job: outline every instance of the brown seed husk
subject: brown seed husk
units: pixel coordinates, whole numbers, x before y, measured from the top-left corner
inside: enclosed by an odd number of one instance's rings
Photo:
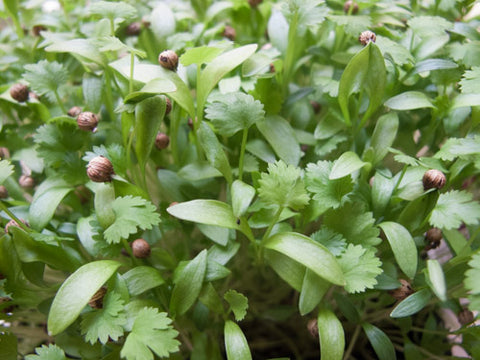
[[[149,243],[143,239],[140,238],[133,241],[132,246],[132,251],[134,256],[138,258],[146,258],[150,255],[151,251],[151,249]]]
[[[90,179],[95,182],[110,182],[112,179],[113,174],[114,176],[114,171],[113,166],[109,159],[103,156],[97,156],[91,160],[87,166],[87,174]]]

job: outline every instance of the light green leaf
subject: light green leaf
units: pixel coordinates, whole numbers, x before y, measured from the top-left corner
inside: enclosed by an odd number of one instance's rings
[[[55,335],[63,331],[76,320],[80,313],[95,293],[113,274],[121,264],[118,262],[110,260],[101,260],[85,264],[76,270],[71,276],[67,278],[58,291],[52,303],[49,314],[47,326],[50,334]]]
[[[205,155],[207,159],[211,165],[222,173],[228,183],[232,183],[232,175],[231,168],[226,155],[220,143],[212,129],[204,122],[202,122],[199,128],[197,133],[199,141],[203,148]]]
[[[339,86],[338,100],[345,122],[349,127],[351,124],[351,118],[349,110],[349,100],[351,95],[358,92],[365,91],[369,97],[369,104],[367,109],[363,116],[362,123],[368,119],[382,103],[386,82],[386,71],[384,59],[378,47],[371,41],[367,46],[355,55],[349,62],[342,75]]]
[[[232,185],[231,191],[232,195],[232,207],[233,213],[235,217],[239,217],[245,214],[249,206],[255,195],[255,188],[239,180],[235,180]]]
[[[392,222],[384,222],[379,225],[384,232],[391,247],[398,265],[407,276],[413,279],[416,273],[418,257],[415,242],[407,229],[398,223]]]
[[[164,281],[160,274],[158,270],[150,266],[138,266],[123,274],[122,276],[126,283],[126,285],[131,296],[135,296],[141,294],[146,291],[161,285],[165,282]]]
[[[382,264],[379,258],[375,256],[375,250],[372,248],[367,250],[360,245],[349,244],[345,251],[340,256],[337,260],[342,270],[346,281],[345,290],[350,293],[362,292],[369,288],[373,288],[377,283],[376,277],[382,273],[381,265]]]
[[[470,70],[466,70],[462,77],[462,79],[460,82],[461,92],[465,94],[480,94],[480,67],[476,66]]]
[[[394,110],[410,110],[422,108],[433,108],[435,107],[428,96],[418,91],[408,91],[392,97],[385,102],[385,106],[386,106]]]
[[[85,39],[71,39],[73,40],[68,40],[56,42],[46,47],[45,51],[49,52],[60,53],[68,53],[79,56],[81,60],[85,61],[85,59],[100,65],[103,65],[106,59],[100,52],[89,40]]]
[[[133,20],[137,15],[137,10],[131,5],[121,2],[99,1],[91,4],[88,8],[89,14],[102,16],[102,17],[110,19],[114,19]]]
[[[305,266],[324,279],[336,285],[345,285],[345,281],[344,276],[339,264],[333,255],[323,246],[315,242],[306,236],[296,233],[290,232],[278,233],[269,238],[264,244],[265,248],[277,251],[289,257]]]
[[[155,139],[165,114],[166,104],[165,98],[161,96],[153,96],[142,101],[135,107],[135,115],[136,119],[135,124],[135,133],[136,137],[135,150],[141,169],[144,169],[148,158],[154,144]]]
[[[257,129],[261,132],[263,136],[271,146],[280,159],[282,159],[285,163],[297,166],[302,156],[300,146],[296,138],[296,135],[288,121],[279,116],[268,116],[265,120],[260,121],[256,123]]]
[[[421,290],[414,293],[403,300],[394,308],[390,315],[391,317],[396,318],[400,318],[409,316],[415,314],[421,310],[427,305],[430,300],[431,296],[430,290],[426,288]]]
[[[203,109],[207,98],[210,92],[225,75],[239,65],[254,53],[257,48],[257,44],[250,44],[226,52],[217,57],[210,63],[203,70],[200,76],[199,83],[197,89],[197,108]]]
[[[58,206],[63,199],[73,188],[64,181],[60,179],[47,178],[36,190],[29,210],[29,222],[32,227],[37,230],[41,230],[46,226],[53,216]]]
[[[196,64],[199,65],[213,61],[223,50],[222,48],[206,46],[199,46],[201,47],[196,47],[188,49],[185,52],[179,59],[183,66],[188,66],[192,64]]]
[[[251,360],[252,358],[248,345],[248,343],[242,331],[239,326],[235,323],[229,320],[225,322],[224,332],[225,344],[227,359],[230,360]]]
[[[167,208],[167,212],[171,215],[181,219],[209,225],[213,225],[235,229],[240,229],[236,222],[236,218],[233,213],[230,205],[216,200],[202,200],[198,199],[177,204]]]
[[[67,360],[67,359],[63,350],[56,345],[54,344],[49,344],[48,346],[46,345],[42,345],[41,347],[37,347],[35,350],[36,355],[27,355],[24,360]]]
[[[203,250],[182,270],[173,289],[170,304],[170,312],[174,315],[183,315],[195,302],[201,291],[207,268],[207,251]]]
[[[281,278],[288,283],[291,287],[299,292],[301,292],[305,274],[306,270],[305,267],[296,261],[285,255],[276,251],[266,249],[265,254],[268,263]]]
[[[341,323],[333,312],[325,308],[320,308],[317,320],[320,341],[321,359],[338,360],[342,360],[345,346],[345,337],[343,328]]]
[[[448,161],[451,161],[458,157],[470,160],[472,156],[480,155],[480,136],[477,136],[465,138],[450,138],[443,144],[441,148],[434,156],[436,158]]]
[[[224,299],[229,303],[230,307],[233,312],[235,316],[235,321],[240,321],[244,319],[247,313],[248,305],[248,298],[242,294],[232,289],[227,291],[224,295]]]
[[[394,347],[389,337],[381,330],[375,326],[368,323],[363,323],[362,325],[365,332],[375,352],[380,360],[396,360],[396,355]]]
[[[303,316],[314,310],[314,309],[320,302],[325,294],[331,286],[331,283],[320,277],[310,269],[306,269],[299,300],[299,310],[301,315]]]
[[[458,67],[458,65],[454,62],[450,60],[440,59],[428,59],[417,63],[413,71],[413,74],[420,73],[428,71],[440,70],[445,69],[453,69]]]
[[[477,225],[480,221],[480,203],[472,199],[472,195],[471,193],[464,191],[453,190],[446,193],[442,193],[439,197],[434,209],[433,210],[429,222],[432,226],[442,229],[449,229],[458,228],[463,222],[467,225]]]
[[[399,121],[398,116],[395,112],[391,112],[381,116],[377,121],[372,137],[371,142],[371,146],[374,152],[374,156],[372,162],[373,165],[379,163],[388,153],[390,147],[393,143],[396,137],[399,125]]]
[[[42,60],[34,64],[24,65],[25,72],[24,79],[29,82],[31,89],[39,95],[44,95],[48,97],[51,102],[56,101],[55,93],[61,85],[62,86],[68,79],[68,71],[64,66],[56,61],[50,62],[46,60]]]
[[[446,286],[445,277],[442,267],[439,262],[435,259],[427,259],[427,273],[430,287],[435,294],[440,300],[445,301],[447,300]]]
[[[310,235],[311,239],[315,241],[326,247],[334,256],[340,256],[345,250],[347,245],[345,240],[342,235],[333,231],[327,227],[323,226],[319,230]]]
[[[344,153],[336,160],[330,173],[329,178],[331,180],[339,179],[344,177],[353,173],[367,164],[367,163],[361,161],[357,154],[353,152],[349,151]]]
[[[13,174],[14,170],[14,168],[11,164],[9,160],[0,160],[0,185],[3,184],[6,179]]]

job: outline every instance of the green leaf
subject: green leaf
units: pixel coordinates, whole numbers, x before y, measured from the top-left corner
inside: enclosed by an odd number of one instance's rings
[[[180,343],[176,338],[178,333],[171,325],[172,321],[165,312],[158,313],[158,309],[150,307],[145,307],[138,312],[133,324],[131,332],[127,337],[120,354],[124,358],[128,360],[143,360],[148,359],[153,360],[154,356],[152,352],[161,357],[168,357],[170,353],[178,352]]]
[[[230,205],[216,200],[202,200],[198,199],[173,205],[167,208],[167,212],[171,215],[181,219],[209,225],[214,225],[238,230],[239,228],[236,222],[236,218],[233,213]]]
[[[239,217],[245,214],[249,206],[255,195],[255,188],[239,180],[235,180],[232,185],[231,191],[232,195],[232,208],[234,216]]]
[[[453,190],[446,193],[440,194],[436,205],[432,212],[429,222],[432,226],[442,229],[451,229],[460,227],[462,223],[469,225],[475,225],[479,223],[480,219],[480,204],[476,201],[472,199],[472,194],[466,191]]]
[[[395,187],[395,178],[389,178],[385,177],[379,172],[375,172],[372,188],[372,204],[374,212],[375,217],[378,218],[383,214],[389,203],[392,194]]]
[[[80,313],[95,293],[113,274],[121,264],[115,261],[109,260],[101,260],[85,264],[76,270],[71,276],[67,278],[58,291],[52,303],[48,318],[48,330],[52,335],[56,335],[64,330],[76,320]]]
[[[445,276],[443,272],[442,267],[439,262],[435,259],[427,259],[427,273],[430,287],[435,294],[440,300],[444,301],[448,300],[447,299]]]
[[[157,213],[154,205],[148,201],[139,197],[126,196],[116,198],[111,205],[115,215],[115,221],[105,230],[104,235],[105,238],[108,243],[119,243],[123,237],[124,240],[131,234],[136,233],[140,229],[144,230],[151,229],[160,222],[160,215]]]
[[[442,17],[438,16],[415,16],[408,20],[408,25],[418,36],[423,37],[430,37],[434,36],[443,35],[445,31],[453,28],[453,24]]]
[[[156,136],[160,128],[161,123],[164,117],[166,106],[165,98],[161,96],[156,96],[145,99],[136,105],[135,112],[135,133],[136,137],[135,150],[138,161],[142,169],[144,169],[148,158],[154,144]]]
[[[210,92],[225,75],[243,62],[255,52],[257,48],[257,44],[250,44],[226,52],[217,57],[202,70],[197,89],[197,108],[203,109],[207,98]]]
[[[480,155],[480,136],[476,136],[467,138],[450,138],[443,144],[441,148],[434,156],[436,158],[448,161],[451,161],[458,157],[463,159],[470,160],[473,158],[471,156]]]
[[[114,19],[133,20],[137,15],[137,10],[133,6],[126,3],[120,2],[121,3],[115,2],[99,1],[91,4],[88,8],[88,13],[94,15],[98,15],[112,20]]]
[[[99,113],[102,103],[103,81],[102,77],[95,76],[89,73],[85,73],[83,77],[82,86],[82,90],[85,101],[86,109],[95,113]]]
[[[59,204],[68,193],[73,190],[72,186],[68,185],[64,180],[49,178],[42,182],[36,190],[29,210],[29,222],[32,227],[37,230],[41,230],[46,226],[53,216]]]
[[[328,228],[323,226],[321,229],[310,235],[311,239],[315,241],[326,247],[334,256],[340,256],[345,250],[347,245],[345,240],[342,235],[335,232]]]
[[[192,64],[196,64],[199,65],[213,61],[224,49],[217,47],[203,46],[199,46],[201,47],[196,47],[188,49],[185,52],[179,59],[182,65],[186,67]]]
[[[4,360],[17,360],[17,353],[18,355],[17,346],[17,337],[13,334],[9,332],[5,332],[5,327],[0,334],[0,358]],[[35,355],[29,355],[24,359],[30,359]],[[34,360],[39,358],[35,356],[33,359]]]
[[[374,226],[375,220],[371,212],[366,212],[363,205],[360,203],[346,203],[345,205],[337,209],[327,211],[324,216],[324,225],[336,232],[343,235],[347,242],[355,244],[359,244],[367,248],[373,245],[378,245],[382,240],[378,238],[379,232],[378,228]]]
[[[465,94],[473,93],[474,94],[480,94],[480,67],[476,66],[470,70],[466,70],[462,77],[462,79],[460,82],[461,92]]]
[[[230,289],[224,295],[224,299],[229,303],[230,307],[233,312],[235,316],[235,321],[240,321],[244,319],[246,315],[248,307],[248,298],[242,294],[234,290]]]
[[[195,302],[201,291],[207,268],[207,251],[203,250],[182,270],[173,289],[170,304],[170,312],[174,315],[183,315]]]
[[[124,302],[119,295],[113,292],[108,292],[103,299],[103,305],[101,309],[96,309],[84,314],[81,324],[81,331],[84,336],[85,334],[85,340],[89,342],[93,345],[99,340],[102,344],[106,344],[110,337],[113,341],[117,341],[119,337],[123,336],[124,332],[123,325],[125,325],[127,320],[124,310]]]
[[[306,236],[296,233],[284,232],[286,233],[278,233],[269,238],[264,244],[265,248],[277,251],[302,264],[324,279],[336,285],[345,285],[345,279],[339,264],[333,255],[323,246],[315,242]]]
[[[49,52],[58,53],[68,53],[79,58],[81,62],[89,64],[88,63],[92,62],[99,65],[103,65],[106,61],[104,56],[100,52],[88,39],[73,39],[69,40],[54,42],[53,44],[46,47],[45,51]]]
[[[55,93],[61,85],[62,86],[68,79],[68,71],[63,65],[55,61],[51,62],[46,60],[42,60],[35,64],[25,65],[24,79],[30,84],[30,88],[37,94],[47,96],[51,102],[56,101]]]
[[[386,106],[394,110],[410,110],[424,108],[435,108],[430,98],[425,94],[418,91],[408,91],[392,97],[385,102],[385,106]]]
[[[269,116],[264,120],[257,122],[256,125],[259,130],[281,160],[288,164],[297,166],[302,155],[300,147],[293,129],[287,120],[279,116]]]
[[[418,257],[416,246],[414,241],[408,230],[400,224],[393,222],[384,222],[378,225],[382,228],[395,256],[396,261],[401,269],[408,277],[413,279],[416,273]]]
[[[376,277],[382,273],[381,265],[382,264],[379,258],[375,256],[375,250],[372,248],[367,250],[360,245],[349,244],[345,251],[340,256],[337,260],[340,265],[346,281],[345,290],[350,293],[362,292],[369,288],[373,288],[377,283]]]
[[[49,344],[48,346],[46,345],[42,345],[41,347],[37,347],[35,350],[36,355],[27,355],[24,360],[67,360],[67,359],[63,350],[54,344]]]
[[[338,360],[342,360],[345,346],[345,337],[343,328],[341,323],[331,310],[324,308],[320,308],[317,320],[320,341],[321,359]]]
[[[411,53],[400,43],[396,41],[392,41],[392,40],[388,38],[377,34],[375,44],[377,45],[384,56],[385,57],[389,56],[396,64],[402,66],[408,64],[414,64],[414,59]]]
[[[427,305],[431,298],[431,294],[429,290],[425,288],[421,290],[414,293],[403,300],[394,308],[390,315],[391,317],[396,318],[400,318],[409,316],[415,314],[421,310]]]
[[[345,15],[330,15],[326,18],[339,26],[343,26],[345,30],[344,31],[348,34],[357,37],[360,33],[366,29],[371,28],[372,24],[371,16],[365,15],[357,15],[353,16]]]
[[[422,72],[438,70],[447,69],[453,69],[458,67],[458,65],[454,62],[450,60],[440,59],[427,59],[420,62],[416,63],[415,67],[412,73],[413,74],[422,73]]]
[[[225,321],[224,333],[226,354],[228,360],[251,360],[252,358],[248,345],[248,343],[242,331],[239,326],[235,323],[229,320]]]
[[[333,167],[329,176],[329,179],[332,180],[339,179],[351,174],[368,164],[362,161],[361,161],[357,154],[353,152],[349,151],[342,154],[334,163]]]
[[[167,94],[173,98],[172,95],[176,93],[177,88],[175,84],[170,80],[166,78],[158,78],[150,81],[143,86],[141,90],[133,92],[125,96],[124,100],[126,104],[136,103],[141,102],[156,95],[161,94]]]
[[[251,126],[264,118],[265,114],[262,103],[251,96],[240,92],[234,92],[215,96],[211,103],[207,105],[205,117],[211,120],[216,130],[222,135],[229,137],[242,130],[250,128]]]
[[[272,45],[277,49],[284,54],[286,53],[288,45],[288,41],[289,25],[284,15],[279,10],[274,8],[269,18],[267,28]]]
[[[296,261],[293,260],[289,257],[278,252],[266,249],[265,254],[268,263],[281,278],[288,283],[291,287],[301,293],[304,278],[306,270],[305,267]]]
[[[378,47],[371,41],[367,46],[355,55],[349,62],[342,75],[339,86],[338,101],[346,124],[351,126],[351,118],[349,110],[349,99],[352,94],[365,91],[369,97],[369,104],[367,109],[363,116],[365,120],[369,118],[382,103],[386,82],[386,71],[384,59]]]
[[[371,140],[371,146],[374,152],[374,156],[371,162],[374,165],[380,162],[388,153],[390,147],[393,143],[396,137],[399,125],[399,121],[398,116],[395,112],[391,112],[381,116],[377,121]]]
[[[222,246],[227,246],[229,239],[230,235],[230,231],[228,228],[211,225],[199,224],[197,224],[198,229],[202,232],[202,234],[216,243]]]
[[[150,266],[138,266],[123,274],[122,276],[126,283],[129,292],[131,296],[135,296],[143,293],[148,290],[156,287],[161,285],[165,282],[161,276],[158,270]]]
[[[333,162],[327,161],[319,161],[315,164],[311,163],[307,165],[305,180],[306,186],[308,191],[314,194],[313,199],[319,202],[322,212],[330,208],[337,208],[343,205],[349,199],[349,195],[353,189],[353,185],[352,178],[347,176],[332,180],[329,178],[333,167]]]
[[[473,311],[478,311],[480,308],[480,285],[478,280],[480,275],[480,252],[476,252],[468,263],[469,269],[465,272],[465,276],[464,283],[465,289],[469,291],[469,295],[468,297],[471,303],[470,302],[469,308]]]
[[[232,183],[232,175],[231,168],[226,155],[220,143],[215,134],[208,124],[202,122],[199,128],[197,133],[199,141],[203,148],[206,157],[210,164],[215,168],[220,171],[228,182],[228,183]]]
[[[310,269],[306,269],[299,300],[299,310],[301,315],[303,316],[314,310],[314,309],[320,302],[325,294],[331,286],[331,283],[327,281],[320,277],[311,270]]]
[[[270,163],[268,166],[268,173],[262,173],[259,182],[260,186],[258,192],[261,199],[269,205],[275,205],[283,208],[290,207],[295,210],[299,210],[308,204],[309,198],[308,194],[306,192],[304,184],[300,177],[301,171],[293,165],[287,165],[281,160],[274,163]]]
[[[138,50],[123,43],[121,40],[114,36],[105,36],[93,39],[92,38],[92,42],[98,47],[101,52],[105,52],[109,51],[120,52],[118,51],[132,53],[142,58],[146,58],[146,54],[144,51]]]
[[[6,179],[13,174],[14,170],[14,168],[11,164],[9,160],[0,160],[0,185],[3,184]]]
[[[380,360],[396,360],[396,355],[394,347],[391,341],[387,335],[381,330],[373,325],[367,323],[363,323],[362,326],[375,352]]]

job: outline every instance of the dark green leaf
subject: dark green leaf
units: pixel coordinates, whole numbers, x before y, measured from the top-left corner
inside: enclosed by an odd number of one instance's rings
[[[315,307],[319,304],[323,297],[330,287],[331,283],[327,281],[320,277],[311,270],[310,269],[306,269],[299,300],[299,310],[301,315],[303,316],[314,310]]]
[[[430,300],[431,296],[429,289],[423,289],[416,292],[400,302],[393,310],[390,315],[391,317],[396,318],[400,318],[409,316],[415,314],[421,310],[427,305]]]
[[[77,269],[71,276],[67,278],[58,291],[51,306],[48,318],[48,331],[53,335],[60,333],[76,320],[82,310],[87,304],[96,291],[111,277],[121,264],[115,261],[107,260],[101,260],[86,264]]]
[[[388,149],[393,143],[396,137],[399,125],[399,121],[398,116],[395,112],[391,112],[381,116],[377,121],[374,131],[372,135],[371,143],[374,153],[374,157],[372,163],[374,165],[380,162],[388,153]]]
[[[396,360],[396,355],[394,347],[391,341],[385,333],[381,330],[375,326],[365,322],[362,326],[375,352],[380,360]]]
[[[123,274],[123,277],[126,283],[129,292],[131,296],[135,296],[141,294],[146,291],[161,285],[164,281],[159,272],[155,268],[148,266],[138,266]]]
[[[0,358],[4,360],[17,360],[17,338],[14,334],[7,332],[2,332],[0,335]],[[27,359],[30,357],[28,356],[25,358]]]

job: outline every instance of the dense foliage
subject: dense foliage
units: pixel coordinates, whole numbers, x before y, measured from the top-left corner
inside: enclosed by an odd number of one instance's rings
[[[480,333],[473,320],[480,309],[480,212],[478,175],[480,171],[480,5],[472,1],[437,0],[433,1],[246,0],[136,1],[4,1],[0,8],[0,157],[0,217],[5,230],[0,237],[0,354],[1,359],[59,360],[68,358],[146,360],[154,358],[228,360],[288,358],[297,359],[441,359],[464,353],[480,359]]]

